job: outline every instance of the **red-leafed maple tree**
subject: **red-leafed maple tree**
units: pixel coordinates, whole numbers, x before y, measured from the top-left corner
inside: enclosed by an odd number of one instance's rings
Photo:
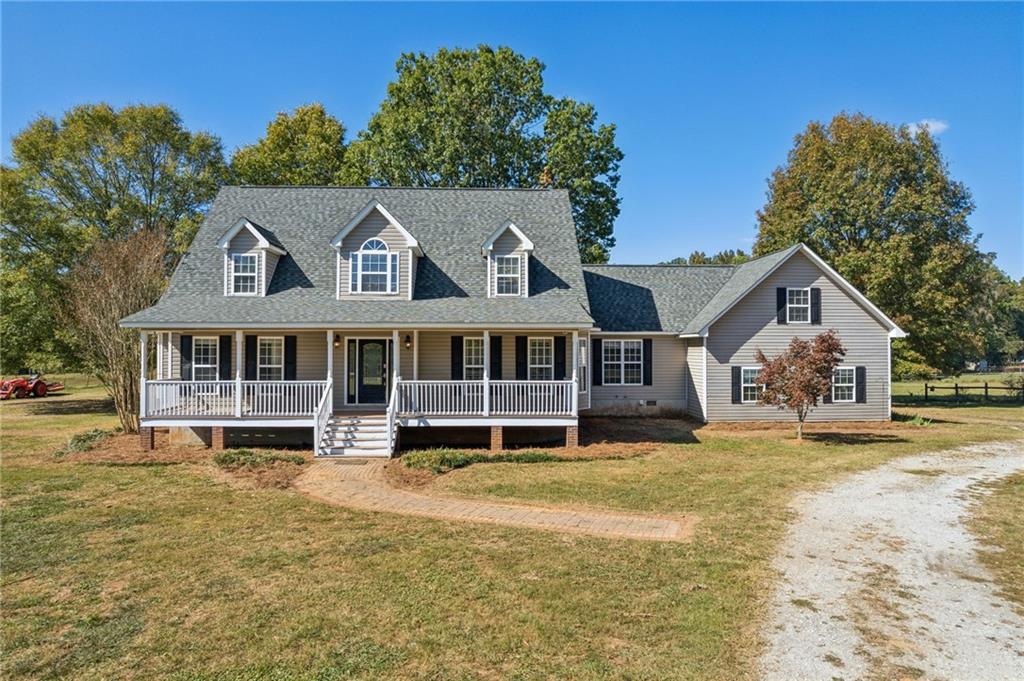
[[[802,440],[803,425],[808,414],[818,405],[818,401],[830,391],[834,371],[845,354],[845,349],[835,331],[830,329],[807,341],[794,337],[785,351],[769,360],[759,348],[755,353],[755,357],[762,366],[757,381],[764,387],[758,399],[759,404],[771,405],[794,412],[797,418],[797,439]]]

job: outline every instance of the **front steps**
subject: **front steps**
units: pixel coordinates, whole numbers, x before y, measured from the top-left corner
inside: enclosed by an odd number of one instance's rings
[[[387,426],[387,417],[385,413],[363,414],[348,414],[341,412],[332,415],[318,449],[319,456],[375,457],[389,457],[391,453],[388,447]]]

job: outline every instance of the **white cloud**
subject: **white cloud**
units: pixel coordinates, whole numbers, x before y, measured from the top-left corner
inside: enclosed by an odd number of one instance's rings
[[[931,135],[935,136],[939,135],[948,130],[949,126],[948,122],[937,119],[928,118],[909,124],[908,126],[912,135],[917,133],[920,130],[927,130]]]

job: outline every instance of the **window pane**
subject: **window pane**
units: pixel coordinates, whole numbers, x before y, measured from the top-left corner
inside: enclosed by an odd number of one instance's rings
[[[759,390],[757,386],[743,386],[743,401],[748,402],[756,402],[758,398],[759,394]]]
[[[280,367],[260,367],[259,369],[258,376],[259,380],[270,381],[278,381],[283,380],[283,369]]]
[[[399,280],[399,254],[391,254],[391,267],[390,288],[389,292],[393,293],[397,293],[399,289],[398,279]]]
[[[256,275],[235,275],[233,278],[233,294],[256,293]]]
[[[805,305],[809,304],[809,291],[806,289],[788,289],[789,303],[792,305]]]
[[[259,364],[264,365],[276,365],[283,364],[283,338],[261,338],[259,341]]]
[[[529,380],[553,380],[553,369],[550,367],[530,367],[529,374]]]
[[[629,362],[640,362],[642,359],[642,341],[623,341],[623,360]]]
[[[606,363],[604,366],[604,383],[609,384],[617,384],[621,383],[621,364],[617,363]]]
[[[350,256],[350,292],[357,292],[358,288],[359,255],[353,252]]]
[[[621,345],[619,341],[605,341],[603,345],[603,350],[604,360],[607,362],[619,362],[621,358]]]
[[[743,368],[743,384],[755,384],[759,370],[760,369],[751,369]]]
[[[218,379],[217,371],[216,367],[194,367],[193,376],[193,380],[198,381],[214,381]]]
[[[362,246],[361,250],[366,251],[388,251],[387,246],[381,239],[369,239]]]
[[[642,364],[636,363],[626,363],[624,366],[623,383],[628,384],[633,384],[638,385],[642,383]]]
[[[232,256],[233,266],[233,271],[238,274],[256,274],[256,255],[245,255],[235,254]]]
[[[579,340],[579,357],[578,372],[579,388],[581,392],[587,392],[589,383],[589,375],[587,370],[588,360],[588,349],[586,340]]]
[[[520,260],[518,256],[501,256],[497,258],[497,275],[513,275],[518,277]]]

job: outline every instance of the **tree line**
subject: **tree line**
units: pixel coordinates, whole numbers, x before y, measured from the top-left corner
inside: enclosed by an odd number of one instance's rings
[[[619,211],[618,181],[623,154],[615,141],[616,126],[600,122],[593,104],[553,96],[545,90],[542,63],[507,48],[480,47],[401,55],[386,95],[365,128],[349,139],[345,125],[318,104],[303,105],[270,121],[262,138],[227,155],[217,135],[188,129],[169,106],[82,104],[56,118],[41,115],[12,139],[12,164],[0,167],[0,336],[3,344],[0,367],[5,373],[25,366],[91,370],[110,382],[112,344],[98,342],[99,328],[119,335],[121,363],[132,353],[131,332],[116,330],[115,320],[156,301],[220,186],[225,184],[390,185],[433,187],[557,187],[569,190],[582,261],[605,263],[614,244],[613,225]],[[813,122],[797,137],[785,163],[769,179],[768,200],[757,216],[757,236],[752,255],[736,249],[709,256],[697,251],[684,261],[690,264],[736,263],[798,241],[806,242],[912,334],[895,348],[899,371],[958,371],[968,359],[1016,356],[1024,344],[1023,287],[995,268],[992,255],[981,252],[966,220],[973,208],[968,188],[950,178],[936,141],[925,131],[890,126],[860,115],[839,114],[828,124]],[[98,306],[88,284],[94,282],[111,302],[84,320],[82,309]]]

